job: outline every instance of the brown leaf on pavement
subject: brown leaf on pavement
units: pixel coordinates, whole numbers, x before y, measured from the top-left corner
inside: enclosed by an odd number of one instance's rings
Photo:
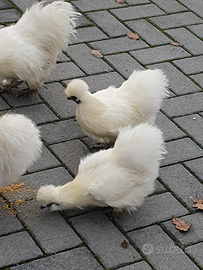
[[[197,208],[198,209],[203,210],[203,200],[202,200],[197,197],[195,197],[197,198],[192,201],[197,204],[193,205],[193,208]]]
[[[131,33],[127,33],[127,37],[134,40],[138,40],[139,39],[139,35],[135,33],[129,32]]]
[[[91,54],[95,56],[95,57],[102,58],[103,56],[100,51],[96,50],[91,50]]]
[[[176,225],[176,229],[180,230],[181,231],[188,231],[191,226],[191,224],[187,223],[179,218],[173,218],[172,221],[172,223]]]
[[[126,0],[116,0],[117,3],[122,4],[126,3]]]
[[[121,242],[121,247],[125,249],[128,248],[128,244],[129,245],[127,241],[125,240],[123,240],[122,244]]]
[[[172,44],[170,45],[177,46],[184,46],[182,44],[175,42],[173,42],[169,44]]]

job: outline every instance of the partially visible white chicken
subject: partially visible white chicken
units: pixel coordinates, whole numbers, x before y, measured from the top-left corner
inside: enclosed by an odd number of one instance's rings
[[[128,211],[136,210],[143,202],[146,196],[154,190],[154,181],[158,176],[160,159],[165,152],[162,134],[158,128],[147,123],[143,123],[133,128],[127,127],[120,129],[118,137],[113,148],[106,150],[102,150],[83,159],[80,163],[78,173],[74,180],[62,186],[57,187],[50,185],[40,187],[37,193],[37,199],[43,207],[50,206],[52,210],[61,210],[75,208],[81,208],[90,205],[98,206],[102,207],[106,206],[110,206],[117,210],[124,209]]]
[[[17,180],[27,169],[30,166],[39,158],[41,151],[42,144],[40,136],[40,131],[31,120],[26,117],[22,115],[9,113],[11,114],[6,114],[0,117],[0,188],[13,182]]]
[[[143,71],[134,71],[127,81],[126,81],[118,88],[111,86],[104,90],[99,91],[93,94],[89,92],[87,84],[80,79],[73,79],[67,86],[65,92],[69,99],[71,99],[78,103],[76,111],[76,118],[85,134],[100,143],[110,143],[115,141],[118,134],[118,128],[130,125],[132,126],[137,125],[143,122],[154,123],[157,114],[161,106],[162,100],[166,97],[168,92],[166,89],[168,85],[167,78],[161,70],[145,70]]]
[[[26,82],[29,86],[29,94],[38,92],[38,88],[48,79],[55,65],[57,56],[64,48],[65,50],[71,37],[75,32],[75,20],[79,14],[75,12],[73,6],[69,3],[61,1],[56,1],[46,5],[45,2],[36,3],[25,11],[23,15],[16,24],[6,27],[0,29],[0,78],[4,79],[2,85],[4,86],[15,85],[16,81],[19,79]]]

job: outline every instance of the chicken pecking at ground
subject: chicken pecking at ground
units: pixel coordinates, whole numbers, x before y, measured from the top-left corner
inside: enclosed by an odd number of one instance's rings
[[[38,93],[38,89],[50,76],[56,62],[57,57],[67,46],[71,36],[75,34],[75,21],[79,14],[75,12],[73,6],[69,3],[61,1],[56,1],[46,5],[44,2],[36,3],[26,10],[23,15],[16,24],[9,26],[0,29],[0,76],[3,80],[1,84],[3,90],[19,84],[19,80],[24,81],[28,84],[29,88],[27,91],[29,95],[33,93]]]
[[[82,208],[89,205],[103,207],[110,206],[117,211],[124,209],[129,212],[138,208],[143,202],[145,197],[153,191],[155,179],[158,177],[160,160],[165,152],[162,133],[158,128],[147,123],[143,123],[135,127],[127,127],[120,129],[118,137],[113,148],[106,150],[101,150],[84,158],[80,163],[78,173],[74,180],[62,186],[49,185],[40,187],[37,193],[37,199],[42,207],[50,206],[51,211],[77,208]]]
[[[39,158],[41,151],[42,144],[39,130],[32,121],[23,115],[9,113],[11,114],[6,114],[0,117],[0,188],[9,184],[17,180],[27,169],[30,166]]]
[[[157,70],[134,71],[127,81],[126,81],[118,88],[111,86],[107,89],[98,91],[93,94],[89,91],[88,85],[82,79],[75,79],[69,82],[65,91],[65,93],[68,97],[68,99],[74,100],[78,105],[76,111],[76,118],[85,134],[100,143],[114,143],[118,135],[118,131],[120,127],[124,127],[129,125],[134,126],[143,122],[154,123],[156,116],[160,109],[162,101],[168,94],[167,88],[168,86],[168,79],[162,71],[157,69]]]

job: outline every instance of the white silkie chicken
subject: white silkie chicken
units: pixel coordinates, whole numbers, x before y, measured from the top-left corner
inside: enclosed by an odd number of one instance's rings
[[[31,120],[26,117],[22,115],[16,114],[6,114],[0,117],[0,188],[9,184],[17,180],[27,169],[30,166],[39,158],[41,151],[42,144],[39,130]]]
[[[82,79],[75,79],[70,81],[65,90],[65,94],[71,99],[78,103],[76,111],[76,118],[80,125],[84,133],[94,140],[100,143],[114,143],[118,135],[118,129],[129,125],[134,126],[143,122],[154,123],[156,116],[161,106],[162,101],[168,94],[167,88],[168,84],[168,81],[162,70],[154,70],[134,71],[127,81],[126,81],[118,88],[111,86],[104,90],[99,91],[93,94],[89,91],[88,86]]]
[[[110,206],[118,212],[124,209],[129,212],[138,208],[143,202],[145,197],[154,190],[154,181],[158,176],[160,159],[165,152],[162,133],[157,127],[144,123],[134,127],[127,127],[120,129],[118,137],[113,148],[106,150],[101,150],[84,158],[80,163],[78,173],[74,180],[62,186],[49,185],[40,187],[37,193],[37,199],[42,207],[50,206],[51,211],[77,208],[82,208],[86,206],[97,206],[101,207]]]
[[[78,14],[74,10],[73,6],[69,3],[61,1],[56,1],[46,5],[45,2],[37,3],[28,8],[16,24],[6,27],[0,29],[0,76],[3,80],[2,84],[2,88],[7,87],[11,87],[18,84],[18,80],[25,81],[29,86],[28,94],[38,93],[38,88],[50,77],[51,72],[55,65],[57,57],[67,46],[71,36],[75,34],[75,20]]]

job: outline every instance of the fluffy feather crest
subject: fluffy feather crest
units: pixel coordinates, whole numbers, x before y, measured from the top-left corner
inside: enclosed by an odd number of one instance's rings
[[[84,96],[88,93],[89,93],[89,88],[86,82],[80,79],[72,79],[68,84],[65,90],[65,94],[69,97],[75,97],[79,100],[83,99]]]

